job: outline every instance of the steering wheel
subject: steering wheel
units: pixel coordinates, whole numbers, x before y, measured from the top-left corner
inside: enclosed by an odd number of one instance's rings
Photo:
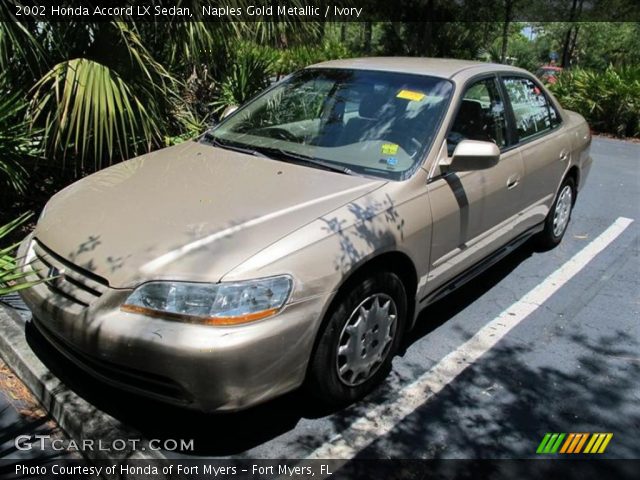
[[[270,128],[265,131],[270,137],[295,143],[298,143],[299,140],[297,136],[285,129],[276,127],[277,128]]]

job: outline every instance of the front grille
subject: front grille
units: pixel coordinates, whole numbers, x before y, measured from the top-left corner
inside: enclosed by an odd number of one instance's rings
[[[43,282],[53,294],[86,308],[108,290],[108,282],[101,277],[64,259],[36,239],[32,241],[33,257],[29,264],[39,279],[44,280],[52,276],[56,278]]]

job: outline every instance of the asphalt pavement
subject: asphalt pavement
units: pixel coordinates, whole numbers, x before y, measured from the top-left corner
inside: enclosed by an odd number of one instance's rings
[[[640,458],[640,181],[640,145],[596,137],[591,148],[595,163],[580,195],[564,240],[555,250],[541,252],[528,243],[475,280],[422,312],[417,329],[412,333],[403,355],[395,359],[392,373],[383,387],[361,402],[339,412],[325,412],[298,391],[243,413],[224,415],[203,415],[168,407],[105,387],[87,376],[41,343],[35,332],[27,332],[28,341],[47,368],[66,385],[91,404],[149,439],[194,439],[195,452],[163,452],[168,456],[190,456],[228,458],[307,458],[315,452],[331,452],[330,445],[350,444],[348,458],[413,458],[420,459],[533,458],[546,432],[609,432],[614,434],[602,458]],[[522,307],[526,294],[543,290],[549,294],[507,329],[500,320],[513,306]],[[621,218],[624,224],[570,275],[557,272],[561,266],[570,271],[577,254],[591,248]],[[478,355],[463,358],[472,342],[485,347]],[[415,382],[423,380],[434,391],[416,391]],[[500,336],[491,340],[490,330],[495,326]],[[430,372],[443,372],[436,381],[429,377]],[[448,365],[457,357],[465,364]],[[564,279],[559,285],[552,274]]]

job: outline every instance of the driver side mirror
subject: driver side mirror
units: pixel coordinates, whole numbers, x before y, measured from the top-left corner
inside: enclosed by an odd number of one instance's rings
[[[500,151],[496,144],[491,142],[471,140],[463,140],[456,146],[447,169],[453,172],[461,172],[487,169],[493,167],[498,163],[500,156]]]
[[[236,105],[228,105],[224,110],[220,118],[221,120],[227,117],[236,111],[239,107]]]

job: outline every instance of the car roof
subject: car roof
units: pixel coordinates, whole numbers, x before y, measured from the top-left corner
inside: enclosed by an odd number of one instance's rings
[[[466,77],[485,72],[503,71],[526,72],[522,69],[506,65],[476,61],[443,58],[407,57],[365,57],[359,58],[344,59],[327,61],[312,65],[306,68],[327,68],[373,70],[418,74],[448,78],[452,78],[464,72]]]

